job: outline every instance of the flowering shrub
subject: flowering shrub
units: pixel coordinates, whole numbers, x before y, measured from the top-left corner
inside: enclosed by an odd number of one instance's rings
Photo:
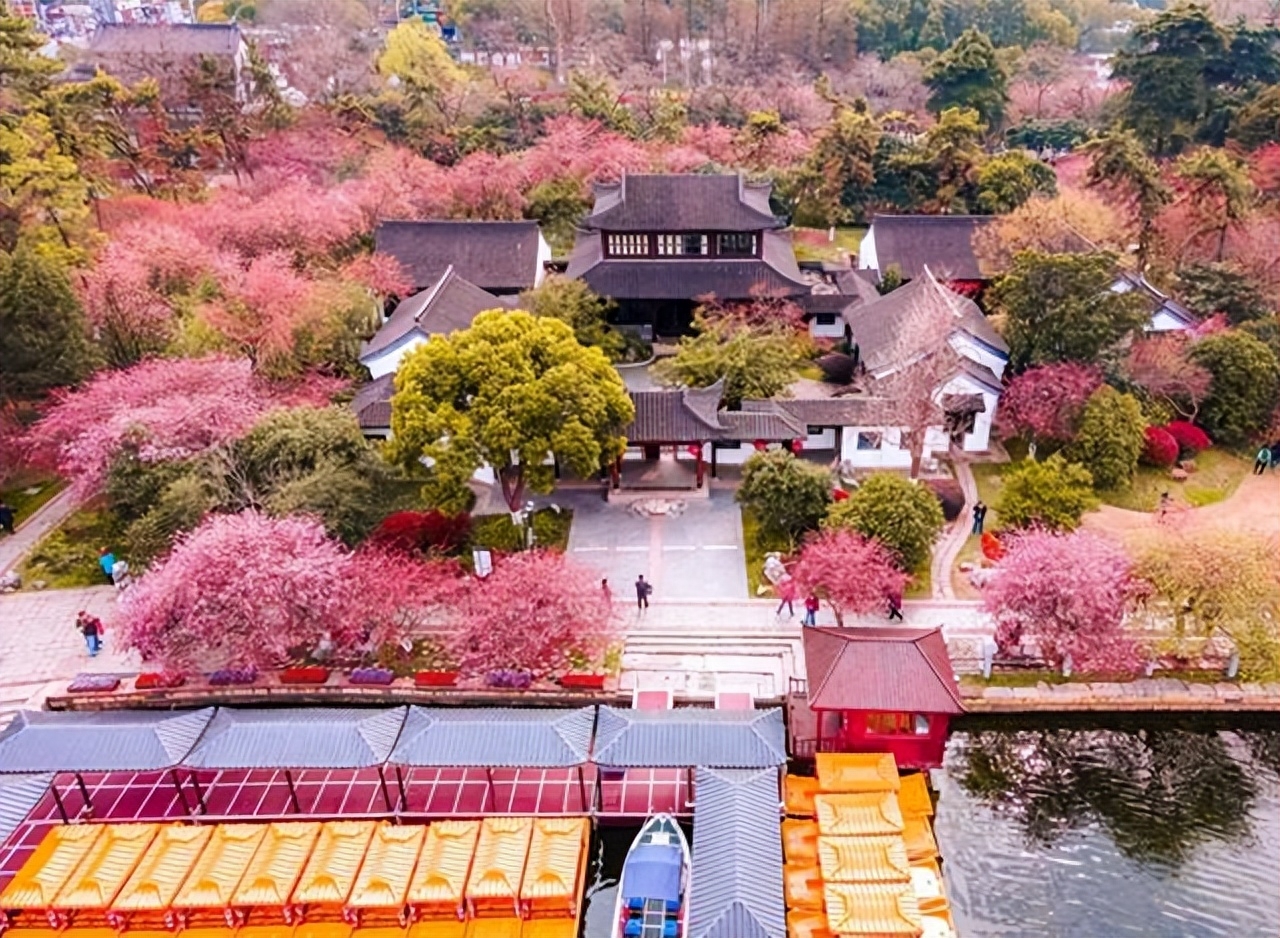
[[[465,543],[471,532],[471,518],[466,512],[450,516],[436,509],[424,512],[408,511],[396,512],[386,517],[371,535],[371,543],[407,553],[428,553],[432,551],[448,553],[458,549]]]
[[[185,683],[185,676],[180,672],[163,672],[146,672],[139,674],[134,683],[135,689],[141,690],[150,689],[175,688],[181,686]]]
[[[1142,461],[1149,465],[1163,468],[1172,466],[1177,460],[1180,451],[1180,447],[1177,440],[1165,428],[1154,426],[1147,426],[1144,432],[1144,449],[1142,455]]]
[[[1212,446],[1212,442],[1204,430],[1187,421],[1172,421],[1163,428],[1178,444],[1181,455],[1188,455],[1192,456]]]

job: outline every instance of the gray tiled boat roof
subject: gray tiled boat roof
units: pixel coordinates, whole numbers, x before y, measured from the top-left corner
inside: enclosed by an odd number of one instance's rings
[[[0,844],[4,843],[45,795],[53,778],[53,773],[39,773],[37,774],[0,775]]]
[[[213,707],[187,712],[144,711],[64,712],[20,711],[0,736],[0,772],[9,773],[56,771],[146,771],[168,768],[180,763],[196,743],[215,712]]]
[[[199,743],[183,762],[187,767],[212,769],[253,768],[299,768],[351,769],[380,765],[386,761],[400,733],[405,717],[405,707],[385,709],[318,708],[255,709],[219,709]]]
[[[390,762],[410,766],[559,767],[579,765],[588,761],[595,718],[594,708],[562,709],[468,708],[433,709],[411,706],[399,741],[390,756]]]
[[[780,804],[778,770],[698,769],[695,778],[694,833],[690,893],[688,938],[785,938],[787,933],[783,881],[783,859],[780,834]]]
[[[787,760],[782,714],[780,709],[737,711],[690,707],[656,711],[617,709],[602,705],[598,716],[594,761],[599,765],[625,767],[674,767],[761,768],[785,764]]]

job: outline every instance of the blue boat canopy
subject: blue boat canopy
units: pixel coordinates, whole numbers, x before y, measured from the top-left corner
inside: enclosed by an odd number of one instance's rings
[[[679,844],[640,844],[631,851],[624,865],[621,886],[622,894],[625,899],[653,899],[679,901],[681,893],[683,854]]]

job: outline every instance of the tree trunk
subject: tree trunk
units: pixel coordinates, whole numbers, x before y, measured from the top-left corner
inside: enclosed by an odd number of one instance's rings
[[[522,466],[507,466],[498,471],[498,476],[504,498],[508,505],[509,510],[513,513],[520,511],[524,503],[525,485],[525,480]]]

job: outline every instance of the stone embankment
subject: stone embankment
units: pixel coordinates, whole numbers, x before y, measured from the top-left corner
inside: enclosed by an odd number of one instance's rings
[[[1280,712],[1280,683],[1209,683],[1185,681],[1173,678],[1152,678],[1127,682],[1103,683],[1070,682],[1054,684],[1040,682],[1033,686],[1017,687],[961,685],[966,711],[973,713],[1133,712]]]

